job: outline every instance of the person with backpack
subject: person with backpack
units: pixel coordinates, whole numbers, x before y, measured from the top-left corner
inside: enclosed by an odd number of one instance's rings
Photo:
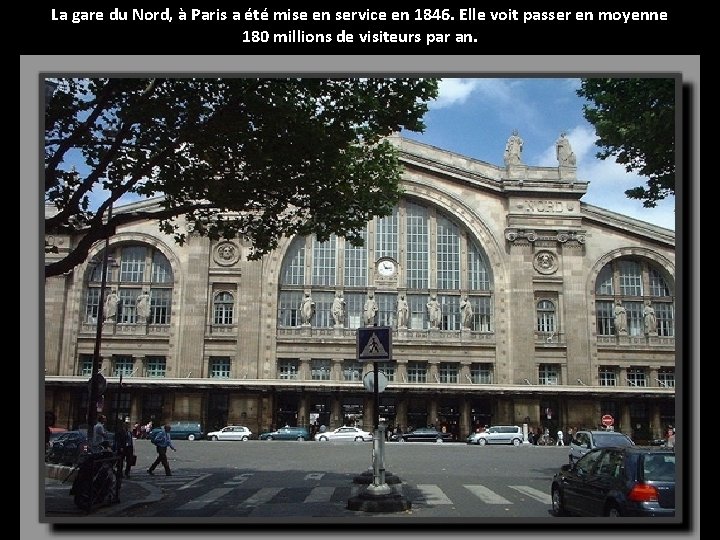
[[[158,431],[154,436],[152,440],[153,444],[155,444],[158,456],[147,471],[151,476],[156,467],[162,463],[166,476],[170,476],[172,475],[167,456],[167,449],[171,448],[175,453],[176,449],[172,444],[170,434],[171,428],[170,424],[165,424],[163,429]]]

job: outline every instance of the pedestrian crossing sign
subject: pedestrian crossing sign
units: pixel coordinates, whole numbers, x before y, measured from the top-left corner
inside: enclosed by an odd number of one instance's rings
[[[375,327],[357,328],[357,359],[360,361],[388,361],[392,359],[392,351],[391,328],[388,326],[373,326]]]

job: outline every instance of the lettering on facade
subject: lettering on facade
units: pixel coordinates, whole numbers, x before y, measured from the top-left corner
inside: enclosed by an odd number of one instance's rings
[[[518,210],[523,210],[527,213],[552,213],[554,214],[575,211],[575,201],[564,201],[542,200],[527,200],[517,203]]]

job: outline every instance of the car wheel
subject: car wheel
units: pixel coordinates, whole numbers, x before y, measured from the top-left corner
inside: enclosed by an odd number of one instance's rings
[[[479,438],[477,442],[477,444],[481,446],[485,446],[487,444],[487,440],[484,438]]]
[[[321,436],[320,438],[319,436],[319,441],[327,442],[328,440],[329,439],[325,436]]]
[[[305,439],[304,437],[300,436],[296,439],[299,441],[304,441]]]
[[[364,440],[362,436],[358,436],[354,439],[355,441],[356,442],[363,442]]]
[[[270,441],[274,439],[273,438],[272,436],[268,436],[267,435],[266,440]]]
[[[608,517],[622,517],[622,515],[619,509],[614,503],[610,503],[606,509],[605,515]]]
[[[513,439],[512,443],[514,446],[518,446],[522,443],[521,442],[520,440],[516,438],[517,439]]]
[[[243,436],[241,440],[243,441],[247,441],[249,440],[248,436]]]
[[[402,437],[397,441],[402,443],[406,442],[406,439]]]
[[[562,516],[566,514],[563,498],[562,494],[560,490],[557,486],[553,486],[551,495],[552,513],[557,516]]]
[[[218,437],[214,435],[210,437],[210,440],[213,441],[217,441],[218,439]]]
[[[189,434],[187,438],[187,440],[192,441],[196,440],[195,439],[195,435],[193,434]]]
[[[436,437],[436,443],[441,443],[443,442],[443,438],[442,437],[438,437],[437,439]]]

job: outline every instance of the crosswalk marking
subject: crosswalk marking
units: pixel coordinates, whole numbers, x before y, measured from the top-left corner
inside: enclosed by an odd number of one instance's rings
[[[205,474],[200,476],[199,476],[193,480],[185,484],[179,488],[177,488],[181,490],[183,489],[187,489],[193,485],[194,484],[212,475],[209,474]]]
[[[491,490],[481,485],[463,485],[467,489],[486,504],[511,504],[513,503]]]
[[[452,504],[452,502],[438,486],[433,484],[418,484],[417,488],[423,495],[423,502],[429,505]]]
[[[279,488],[269,487],[259,489],[256,493],[247,499],[242,503],[238,506],[257,506],[265,503],[272,499],[276,495],[285,488]]]
[[[229,492],[234,488],[217,488],[209,491],[201,496],[186,503],[177,508],[179,510],[195,510],[204,507],[220,498]]]
[[[552,504],[550,495],[545,492],[536,489],[528,486],[507,486],[516,490],[525,495],[548,505]]]
[[[242,484],[250,478],[253,474],[254,473],[243,473],[245,474],[238,475],[232,478],[231,480],[224,482],[224,485],[240,485]]]
[[[307,503],[325,502],[329,502],[336,488],[332,487],[315,487],[305,499],[304,502]]]

